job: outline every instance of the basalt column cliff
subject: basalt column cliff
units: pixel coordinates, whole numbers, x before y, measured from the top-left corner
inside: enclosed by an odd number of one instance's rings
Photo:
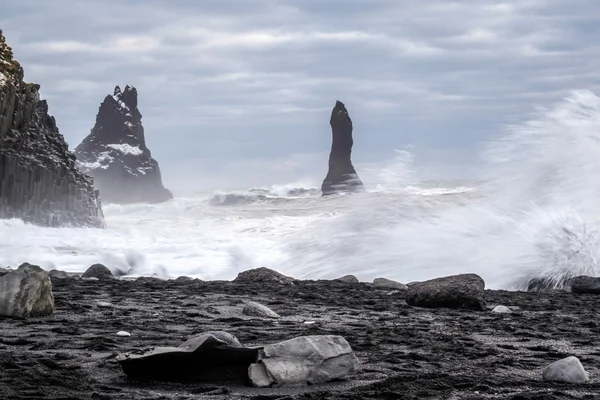
[[[352,122],[345,106],[342,102],[337,101],[331,115],[330,123],[332,130],[332,145],[329,160],[329,168],[328,173],[322,185],[322,192],[323,196],[329,195],[342,192],[348,192],[363,191],[364,187],[353,166],[351,160],[351,154],[353,143],[352,133],[353,129]]]
[[[24,71],[15,59],[0,29],[0,218],[19,218],[32,223],[47,226],[104,226],[101,204],[91,178],[78,171],[75,165],[75,158],[57,127],[54,118],[48,114],[48,106],[45,100],[40,100],[39,85],[23,82]]]
[[[79,168],[93,177],[97,188],[103,201],[113,203],[157,203],[167,201],[173,197],[170,191],[163,187],[161,175],[158,162],[151,157],[151,153],[145,142],[144,129],[141,122],[142,115],[138,109],[137,91],[134,87],[127,85],[122,92],[119,86],[115,87],[114,94],[106,97],[100,106],[95,125],[91,132],[75,150]]]

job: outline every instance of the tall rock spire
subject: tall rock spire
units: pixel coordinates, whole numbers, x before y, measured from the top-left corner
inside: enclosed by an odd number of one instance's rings
[[[104,202],[115,203],[157,203],[167,201],[173,197],[170,191],[164,188],[158,163],[152,156],[146,145],[143,126],[141,120],[142,116],[138,108],[138,94],[135,87],[128,85],[122,91],[119,85],[115,87],[113,95],[108,95],[101,104],[97,116],[95,125],[89,134],[75,150],[79,168],[94,178],[96,188],[100,190],[100,196]]]
[[[13,54],[0,29],[0,218],[19,218],[31,223],[47,226],[83,226],[104,227],[104,222],[98,192],[94,190],[92,179],[82,173],[76,168],[74,155],[69,150],[67,144],[57,128],[55,119],[48,114],[48,103],[44,100],[40,100],[39,85],[23,82],[24,73],[19,63],[13,59]]]
[[[332,130],[332,145],[329,160],[329,168],[328,173],[322,185],[322,192],[323,196],[329,195],[342,192],[348,192],[363,191],[364,187],[353,166],[351,160],[351,155],[353,144],[353,137],[352,139],[353,128],[352,121],[344,104],[337,100],[332,112],[330,122]]]

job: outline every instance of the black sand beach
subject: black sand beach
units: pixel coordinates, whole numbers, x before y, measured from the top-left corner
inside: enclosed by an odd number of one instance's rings
[[[24,320],[0,318],[0,399],[228,399],[233,398],[272,399],[592,399],[600,397],[600,351],[597,347],[599,302],[597,297],[563,292],[539,293],[485,291],[488,307],[502,304],[514,310],[512,314],[443,309],[425,309],[407,306],[402,293],[362,284],[327,281],[299,281],[294,285],[222,282],[187,282],[161,281],[146,278],[142,281],[89,281],[77,279],[53,279],[56,311],[50,317]],[[341,334],[348,341],[361,361],[361,368],[346,380],[321,386],[287,389],[257,389],[231,380],[187,383],[134,382],[127,379],[116,360],[117,354],[140,348],[156,346],[176,346],[191,336],[208,330],[222,330],[232,333],[246,346],[262,345],[305,335]],[[584,385],[543,381],[541,370],[552,362],[571,355],[579,357],[591,378]],[[257,301],[268,306],[281,315],[278,320],[244,316],[241,312],[245,300]],[[117,331],[130,331],[131,337],[117,337]]]

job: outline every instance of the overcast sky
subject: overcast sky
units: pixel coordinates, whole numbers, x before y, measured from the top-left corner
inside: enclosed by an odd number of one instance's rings
[[[163,0],[1,0],[0,26],[25,70],[27,80],[39,83],[62,132],[73,149],[91,130],[101,100],[117,86],[136,85],[148,146],[162,167],[165,186],[177,189],[186,185],[200,188],[239,187],[304,180],[318,182],[325,176],[331,137],[328,117],[336,100],[344,101],[354,122],[355,144],[353,158],[359,171],[371,164],[393,158],[393,150],[411,146],[419,165],[440,166],[447,173],[461,173],[477,162],[477,147],[507,124],[526,118],[536,106],[554,103],[573,89],[598,89],[600,85],[600,2],[596,0],[461,0]]]

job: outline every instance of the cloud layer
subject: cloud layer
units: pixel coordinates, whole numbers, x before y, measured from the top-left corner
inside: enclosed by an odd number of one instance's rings
[[[126,0],[57,0],[44,2],[4,0],[0,25],[25,69],[27,80],[39,82],[63,133],[73,148],[91,130],[100,101],[117,85],[132,84],[138,88],[148,144],[163,167],[166,183],[179,181],[187,168],[202,170],[195,185],[199,187],[242,186],[247,182],[281,183],[287,179],[315,178],[324,175],[330,142],[329,113],[336,99],[345,102],[355,123],[355,160],[360,164],[393,157],[393,149],[412,144],[422,163],[475,163],[475,148],[503,125],[527,117],[535,105],[553,103],[572,89],[599,88],[600,52],[600,21],[596,0],[505,0],[420,1],[412,0],[204,0],[142,1]],[[285,160],[313,160],[305,163]]]

